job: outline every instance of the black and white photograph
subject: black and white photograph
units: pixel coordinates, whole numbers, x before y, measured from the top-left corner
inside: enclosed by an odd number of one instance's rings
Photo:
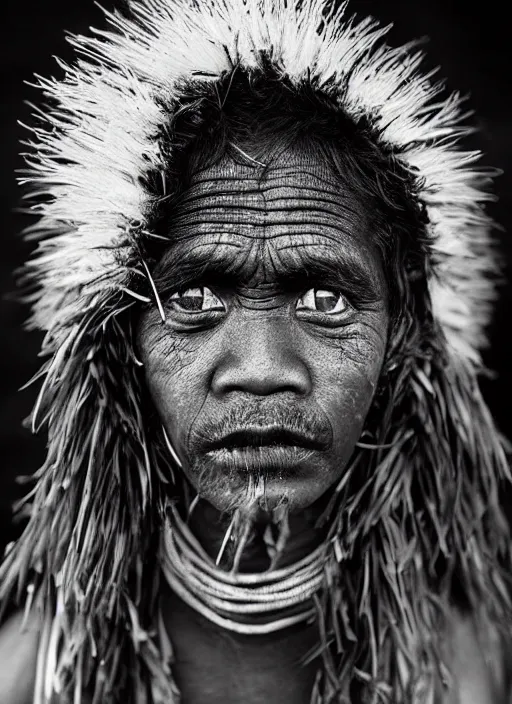
[[[0,267],[0,704],[512,704],[512,311],[512,49],[507,4],[429,0],[48,0],[7,1],[2,11],[2,249]]]

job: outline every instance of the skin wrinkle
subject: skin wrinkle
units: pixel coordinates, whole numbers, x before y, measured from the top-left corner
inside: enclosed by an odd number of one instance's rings
[[[316,207],[321,206],[329,213],[335,212],[342,201],[347,211],[356,218],[358,213],[350,208],[350,201],[341,194],[339,198],[328,197],[322,189],[306,184],[299,186],[289,186],[285,188],[278,184],[270,184],[265,187],[252,190],[237,189],[239,193],[243,193],[246,209],[265,212],[268,205],[272,203],[281,205],[283,209],[292,211],[296,207],[293,203],[294,198],[300,198],[302,203],[306,205],[310,204]],[[197,212],[216,208],[223,197],[231,195],[231,189],[213,191],[208,193],[208,197],[198,189],[193,189],[181,203],[180,208],[182,217],[188,217]],[[307,196],[302,192],[305,185],[312,194]],[[258,202],[264,199],[263,203]]]
[[[320,175],[317,171],[298,169],[294,166],[281,165],[279,177],[267,169],[260,173],[259,177],[254,177],[254,167],[241,167],[242,174],[234,172],[231,177],[224,176],[222,189],[217,186],[218,174],[219,169],[228,170],[233,168],[232,164],[223,162],[209,171],[210,178],[206,180],[200,176],[195,178],[185,197],[180,199],[180,208],[181,217],[189,221],[197,211],[196,202],[200,200],[199,211],[204,218],[204,211],[216,210],[222,201],[222,211],[231,207],[237,208],[236,201],[231,203],[228,197],[234,193],[243,194],[244,210],[252,218],[255,212],[260,212],[264,220],[268,215],[268,207],[272,203],[275,207],[288,213],[293,212],[296,207],[293,202],[295,197],[299,196],[301,201],[300,209],[304,210],[304,206],[313,205],[317,211],[322,207],[328,215],[337,214],[338,208],[343,204],[345,216],[350,215],[351,225],[357,224],[357,219],[361,217],[361,213],[351,206],[351,196],[343,192],[338,181],[325,165],[320,166],[325,175]],[[295,182],[282,185],[282,178],[291,177]],[[310,194],[303,192],[306,186]],[[315,187],[315,181],[320,181],[319,185]],[[174,224],[179,225],[179,221]]]
[[[293,497],[297,509],[317,499],[337,479],[349,459],[371,401],[385,353],[388,320],[385,282],[378,248],[369,235],[367,218],[349,192],[319,164],[317,173],[309,163],[307,178],[301,170],[303,160],[292,151],[286,157],[294,166],[279,163],[268,168],[263,179],[259,167],[238,165],[228,159],[192,178],[191,191],[184,193],[170,224],[173,241],[154,274],[167,314],[167,325],[158,324],[154,309],[145,315],[140,340],[150,388],[168,434],[185,460],[185,472],[194,486],[203,458],[194,457],[192,429],[210,416],[220,416],[235,403],[270,405],[273,400],[286,398],[290,406],[316,408],[338,427],[332,454],[325,453],[308,466],[296,469],[297,478],[289,484],[267,482],[275,498],[284,494]],[[311,286],[333,288],[343,288],[343,274],[352,278],[355,295],[359,286],[369,300],[358,300],[335,320],[324,315],[320,326],[315,311],[295,311],[297,297]],[[190,284],[210,286],[226,307],[205,327],[194,327],[190,314],[175,312],[167,295]],[[246,180],[250,179],[254,202],[258,202],[261,218],[248,209]],[[293,209],[284,214],[281,208],[283,193],[296,193]],[[228,171],[220,192],[217,184],[223,168]],[[231,488],[226,477],[226,503],[232,504]],[[316,281],[309,278],[312,266],[319,267]],[[194,219],[190,221],[190,192],[192,196]],[[319,183],[325,196],[318,202]],[[168,337],[174,338],[174,347],[168,345]],[[212,194],[216,216],[212,218]],[[293,279],[285,279],[294,270]]]
[[[186,198],[194,191],[194,185],[201,184],[207,193],[215,188],[218,182],[230,182],[241,178],[239,190],[244,191],[253,189],[258,191],[271,187],[274,183],[281,187],[281,180],[291,175],[295,179],[295,183],[288,183],[286,187],[291,189],[306,185],[317,192],[323,197],[330,196],[325,190],[334,189],[340,189],[340,198],[349,200],[349,196],[343,192],[339,179],[325,160],[318,158],[313,149],[308,156],[308,152],[300,148],[290,148],[279,161],[265,168],[257,171],[253,164],[242,164],[231,159],[225,159],[206,170],[199,170],[194,173],[191,185],[186,192]],[[279,176],[273,170],[275,164],[279,162]],[[294,163],[286,163],[293,154]]]
[[[289,218],[292,222],[297,221],[300,225],[304,216],[304,206],[311,206],[307,216],[314,217],[320,223],[325,216],[325,221],[329,223],[331,216],[339,213],[341,203],[332,204],[332,209],[327,207],[325,202],[320,202],[314,198],[303,199],[299,192],[283,197],[269,198],[264,204],[255,199],[252,203],[243,193],[234,191],[231,193],[227,193],[212,201],[208,198],[197,199],[197,204],[193,206],[187,201],[179,217],[175,219],[175,226],[179,226],[180,220],[184,220],[188,226],[194,225],[194,219],[200,217],[200,221],[206,221],[205,213],[209,214],[211,223],[216,221],[214,215],[218,214],[219,219],[222,223],[230,211],[234,211],[238,217],[246,215],[246,221],[256,225],[264,223],[268,216],[270,207],[276,212],[285,214],[280,223],[286,223]],[[238,212],[240,196],[244,198],[244,213]],[[279,218],[273,217],[274,222],[279,222]],[[345,208],[346,214],[349,214],[349,210]],[[353,228],[354,223],[348,221]]]
[[[266,220],[263,216],[258,220],[249,210],[241,215],[237,214],[237,220],[230,221],[230,216],[221,211],[216,218],[203,216],[199,221],[187,220],[187,228],[201,229],[205,226],[213,226],[220,223],[235,234],[239,234],[249,238],[259,236],[255,228],[265,226]],[[329,226],[333,215],[325,216],[321,213],[310,213],[309,221],[305,222],[302,215],[292,212],[284,215],[281,219],[274,217],[272,224],[274,228],[282,227],[284,231],[294,225],[297,232],[303,231],[305,227],[312,226],[313,232],[323,226],[326,234],[331,234],[332,239],[336,241],[336,234],[341,228],[333,228]],[[175,224],[175,237],[173,234],[173,241],[180,240],[179,224]],[[346,229],[346,234],[350,235],[350,229]]]
[[[252,240],[247,254],[240,248],[233,248],[222,245],[213,245],[208,241],[187,250],[182,247],[174,247],[174,257],[168,258],[163,274],[159,273],[155,279],[163,298],[170,287],[187,285],[194,280],[208,278],[223,277],[225,281],[235,281],[240,275],[241,270],[245,269],[245,275],[236,282],[237,290],[241,291],[242,287],[253,287],[257,261],[261,262],[264,281],[273,273],[282,279],[283,286],[288,278],[288,287],[298,284],[297,279],[301,277],[303,285],[308,277],[312,280],[318,278],[331,287],[340,288],[349,299],[360,307],[366,307],[378,302],[381,295],[372,270],[353,253],[349,256],[348,250],[344,251],[341,259],[335,259],[330,247],[324,242],[313,242],[310,237],[309,242],[301,243],[295,248],[286,244],[281,247],[271,246],[270,242],[263,240],[259,242],[265,245],[265,253],[255,257],[253,247],[259,240]],[[224,253],[230,249],[234,250],[227,257]],[[290,277],[292,270],[296,272],[295,277]],[[314,257],[316,248],[320,253]]]

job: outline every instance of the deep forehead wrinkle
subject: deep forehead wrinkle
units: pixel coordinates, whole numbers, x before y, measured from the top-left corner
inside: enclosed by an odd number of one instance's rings
[[[256,286],[269,285],[272,278],[279,281],[326,275],[330,280],[367,281],[369,290],[377,294],[383,287],[383,278],[377,246],[371,235],[368,217],[354,195],[318,156],[313,159],[303,152],[293,151],[266,168],[242,164],[226,158],[215,165],[197,173],[174,211],[169,229],[170,246],[159,268],[159,272],[168,272],[172,279],[185,281],[195,276],[236,277],[238,283],[251,281]]]
[[[187,228],[204,223],[214,224],[223,222],[227,224],[235,222],[240,225],[263,226],[269,222],[273,225],[315,223],[329,227],[350,223],[352,228],[367,227],[367,220],[352,194],[338,180],[318,178],[310,168],[306,171],[300,170],[300,165],[275,167],[260,175],[254,169],[241,166],[238,173],[230,165],[231,174],[218,176],[218,168],[208,172],[190,186],[177,205],[172,222],[173,235],[179,237]],[[254,236],[250,228],[244,234]]]
[[[207,168],[196,171],[192,176],[190,186],[203,183],[210,184],[214,179],[220,182],[240,178],[244,178],[248,185],[248,190],[252,181],[264,186],[267,180],[272,179],[275,174],[282,175],[290,174],[295,175],[304,175],[308,181],[313,183],[320,189],[327,187],[334,187],[338,184],[339,178],[328,163],[313,152],[309,152],[296,148],[290,148],[281,154],[280,158],[268,164],[243,163],[232,159],[226,156]]]

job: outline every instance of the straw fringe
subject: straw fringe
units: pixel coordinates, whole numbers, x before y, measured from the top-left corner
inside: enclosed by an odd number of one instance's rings
[[[340,695],[339,687],[349,685],[353,698],[346,701],[381,702],[426,702],[442,695],[449,680],[449,654],[445,646],[454,578],[461,587],[480,629],[507,643],[511,614],[510,529],[499,499],[500,482],[510,482],[510,473],[501,442],[477,387],[473,373],[459,358],[440,364],[439,359],[404,371],[394,386],[393,403],[396,409],[390,426],[376,431],[393,444],[392,450],[359,450],[339,495],[337,518],[330,532],[331,558],[326,567],[327,588],[322,592],[317,612],[325,633],[319,649],[325,662],[323,689],[315,704],[329,702],[334,682],[336,696]],[[406,391],[409,384],[415,389],[412,395]]]

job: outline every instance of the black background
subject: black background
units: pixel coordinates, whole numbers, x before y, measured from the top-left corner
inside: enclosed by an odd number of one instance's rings
[[[61,74],[53,55],[70,60],[73,52],[65,39],[65,31],[87,34],[89,26],[102,26],[102,11],[90,0],[3,0],[0,51],[0,67],[2,79],[0,189],[1,206],[0,257],[0,456],[0,547],[15,536],[17,530],[11,523],[10,504],[23,491],[15,483],[15,476],[31,473],[43,462],[45,440],[43,436],[34,437],[21,426],[35,399],[36,389],[17,391],[37,370],[41,361],[37,356],[41,336],[22,330],[28,311],[9,296],[15,288],[14,271],[27,256],[29,249],[19,236],[28,219],[16,212],[20,196],[14,171],[22,166],[19,142],[29,135],[16,121],[29,121],[30,109],[23,101],[40,99],[38,91],[25,84],[35,72],[44,76]],[[503,287],[490,333],[491,345],[485,356],[486,364],[496,372],[496,379],[483,382],[484,394],[501,429],[507,437],[512,438],[512,418],[508,408],[512,390],[510,323],[512,280],[512,249],[508,232],[512,232],[512,130],[510,126],[512,50],[507,3],[496,0],[473,4],[466,0],[352,0],[351,9],[363,15],[372,14],[386,24],[395,22],[388,39],[395,44],[426,36],[427,68],[441,65],[440,75],[446,78],[448,88],[470,96],[468,106],[475,111],[474,123],[480,130],[469,146],[477,146],[485,152],[484,162],[500,168],[504,172],[495,185],[499,200],[489,210],[504,229],[498,233],[506,276],[509,282]],[[104,1],[103,6],[110,10],[115,3]]]

